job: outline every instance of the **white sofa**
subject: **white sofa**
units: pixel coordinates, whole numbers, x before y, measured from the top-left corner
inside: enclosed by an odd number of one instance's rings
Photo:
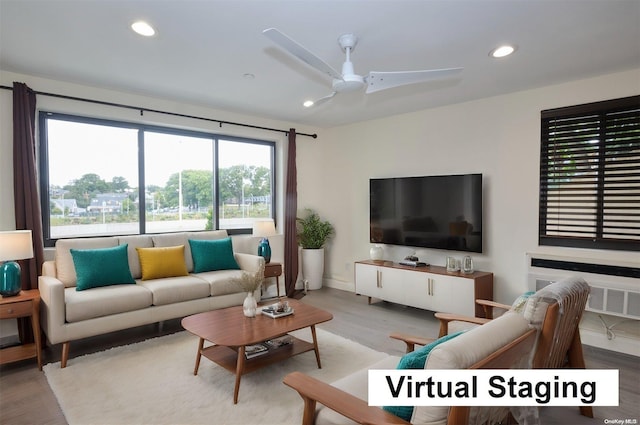
[[[61,367],[65,368],[68,358],[70,341],[216,309],[242,304],[246,293],[229,280],[241,276],[243,271],[257,272],[265,262],[260,256],[237,252],[234,247],[233,257],[240,269],[210,271],[195,273],[189,240],[212,240],[228,238],[225,230],[204,232],[192,232],[57,240],[54,261],[45,261],[39,281],[39,289],[41,297],[41,324],[50,344],[63,343]],[[86,290],[76,290],[77,277],[71,250],[112,248],[128,244],[127,251],[129,269],[136,284],[121,284],[97,287]],[[189,275],[142,280],[142,272],[137,248],[172,247],[184,245],[184,259]],[[260,292],[258,288],[255,295],[259,300]]]

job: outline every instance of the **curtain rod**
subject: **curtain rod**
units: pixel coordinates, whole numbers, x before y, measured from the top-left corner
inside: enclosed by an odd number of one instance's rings
[[[117,103],[103,101],[57,94],[53,93],[34,91],[33,92],[37,95],[91,103],[140,111],[141,116],[145,112],[149,112],[174,116],[185,118],[195,119],[219,123],[220,127],[223,125],[232,125],[281,133],[288,134],[290,130],[285,130],[229,121],[220,120],[203,117],[158,110]],[[296,135],[310,137],[314,139],[318,138],[317,134],[300,133],[296,131]],[[0,89],[13,90],[13,87],[9,86],[0,85]]]

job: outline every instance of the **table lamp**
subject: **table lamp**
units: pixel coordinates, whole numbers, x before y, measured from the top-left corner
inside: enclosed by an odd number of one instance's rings
[[[261,241],[259,242],[258,249],[258,254],[264,258],[266,263],[269,263],[271,258],[271,249],[269,244],[268,237],[271,236],[276,235],[275,225],[273,220],[262,220],[258,221],[254,221],[253,226],[253,236],[262,237]]]
[[[19,264],[14,260],[28,259],[33,257],[32,234],[31,230],[18,230],[14,231],[0,231],[0,295],[5,296],[14,296],[20,293],[21,287],[21,270]]]

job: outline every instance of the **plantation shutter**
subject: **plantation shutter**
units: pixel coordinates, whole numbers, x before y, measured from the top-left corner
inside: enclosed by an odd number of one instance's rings
[[[542,111],[540,181],[539,244],[550,245],[603,249],[640,250],[640,95],[626,98],[564,108]]]

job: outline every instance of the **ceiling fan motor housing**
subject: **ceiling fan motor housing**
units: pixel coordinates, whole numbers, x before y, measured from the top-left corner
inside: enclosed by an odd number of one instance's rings
[[[348,60],[343,63],[342,70],[342,79],[333,79],[333,83],[332,86],[334,91],[339,92],[349,92],[358,90],[362,88],[365,84],[364,78],[361,76],[354,73],[353,63]]]
[[[355,74],[350,75],[344,75],[343,80],[335,79],[334,78],[332,86],[334,91],[339,92],[349,92],[356,91],[362,88],[365,84],[363,77]]]

